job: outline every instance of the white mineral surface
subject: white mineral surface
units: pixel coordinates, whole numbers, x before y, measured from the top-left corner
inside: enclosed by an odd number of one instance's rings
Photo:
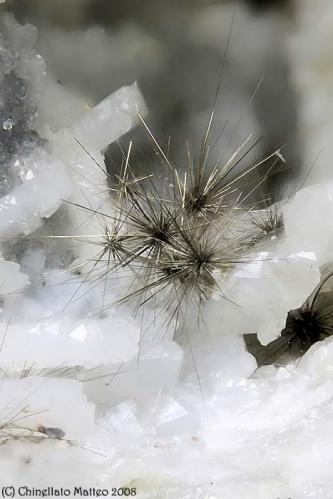
[[[230,328],[241,334],[241,328],[245,328],[243,324],[239,327],[239,315],[244,312],[247,317],[247,328],[257,333],[261,343],[266,344],[278,337],[284,326],[287,314],[289,310],[301,307],[313,290],[320,283],[319,259],[314,251],[302,251],[291,253],[288,249],[289,242],[287,234],[281,242],[274,241],[270,243],[270,248],[259,252],[252,256],[252,261],[239,267],[232,275],[227,283],[226,298],[238,304],[241,310],[236,311],[235,306],[233,311],[235,326],[230,322]]]
[[[5,83],[13,70],[19,81],[26,80],[29,98],[38,111],[31,124],[41,137],[36,145],[27,137],[21,139],[31,146],[14,159],[9,169],[14,181],[0,199],[0,232],[4,256],[0,263],[0,470],[0,485],[39,487],[117,487],[136,488],[136,497],[159,499],[270,499],[333,498],[332,458],[333,408],[333,338],[314,345],[301,360],[283,367],[269,366],[258,369],[254,358],[245,350],[242,333],[256,332],[264,344],[279,336],[289,310],[301,306],[320,281],[320,267],[331,262],[333,248],[331,184],[320,184],[304,188],[283,204],[285,234],[259,244],[245,263],[236,265],[221,282],[226,297],[214,297],[204,306],[200,320],[188,314],[188,328],[176,342],[173,337],[175,324],[167,325],[169,318],[161,303],[156,309],[149,305],[143,314],[133,314],[128,305],[107,306],[119,298],[120,288],[129,276],[122,270],[107,283],[74,271],[91,263],[96,252],[88,238],[100,234],[101,226],[73,203],[112,214],[104,169],[103,149],[137,124],[139,114],[146,114],[145,103],[136,84],[120,89],[93,106],[55,81],[35,47],[37,32],[32,26],[21,26],[10,16],[4,16],[0,56],[0,75]],[[67,236],[58,241],[49,236],[58,232]],[[8,131],[13,125],[6,120],[1,126]]]

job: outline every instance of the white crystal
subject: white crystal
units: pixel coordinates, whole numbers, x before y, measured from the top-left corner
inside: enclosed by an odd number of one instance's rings
[[[168,322],[167,311],[156,310],[150,303],[134,320],[127,306],[111,307],[129,276],[124,272],[105,283],[85,274],[85,263],[92,263],[98,249],[88,239],[101,236],[101,217],[90,216],[96,209],[112,220],[113,208],[106,191],[107,179],[102,151],[138,121],[138,114],[146,113],[142,97],[135,86],[121,89],[93,108],[83,97],[57,84],[45,71],[46,65],[33,49],[37,32],[32,26],[22,27],[5,15],[9,37],[17,49],[19,58],[17,74],[29,80],[40,113],[34,126],[48,142],[48,152],[37,151],[16,164],[20,185],[1,201],[0,234],[5,242],[3,254],[10,253],[13,239],[34,231],[61,206],[68,216],[54,224],[54,216],[29,242],[28,248],[12,248],[22,268],[12,262],[0,261],[0,295],[3,302],[0,321],[0,369],[3,375],[0,385],[0,419],[3,424],[14,414],[24,417],[16,423],[35,429],[43,427],[66,433],[62,440],[46,438],[43,442],[13,440],[0,447],[0,467],[6,470],[6,482],[16,485],[82,484],[137,488],[138,496],[150,497],[259,499],[297,497],[330,498],[332,485],[330,436],[332,432],[333,354],[331,338],[314,345],[299,362],[280,368],[270,366],[257,370],[254,358],[246,352],[241,334],[256,331],[264,343],[280,334],[289,310],[301,306],[320,280],[319,267],[330,259],[330,249],[333,245],[331,223],[332,186],[328,184],[302,190],[283,206],[287,235],[255,245],[247,261],[220,276],[225,298],[207,301],[199,318],[189,310],[184,332]],[[61,253],[56,264],[50,262],[49,237],[60,229],[68,242],[68,253],[72,252],[70,270],[81,264],[82,275],[74,275],[60,267]],[[208,42],[221,35],[219,26],[224,12],[214,5],[197,34]],[[32,285],[20,296],[19,306],[8,299],[27,285],[29,275]],[[253,58],[243,58],[242,43],[237,43],[233,49],[244,65]],[[255,32],[249,47],[255,53],[260,44]],[[316,103],[307,111],[320,119]],[[88,207],[87,214],[64,200]],[[318,92],[319,105],[325,101],[323,92]],[[63,377],[77,377],[80,382]],[[196,15],[195,27],[201,22]]]
[[[295,249],[314,252],[319,265],[330,263],[332,259],[333,231],[331,221],[333,214],[333,182],[327,182],[320,184],[312,185],[297,192],[295,196],[283,206],[283,213],[286,235],[286,239],[289,245]]]
[[[12,130],[13,127],[15,123],[14,122],[12,119],[8,119],[4,121],[2,125],[4,130]]]
[[[93,399],[106,406],[129,398],[133,399],[136,403],[144,406],[148,403],[152,403],[159,393],[167,393],[177,386],[183,357],[182,350],[176,343],[169,341],[165,341],[158,344],[153,344],[143,342],[140,346],[140,352],[128,362],[120,365],[118,369],[111,371],[104,370],[104,378],[103,382],[93,381],[85,383],[85,387],[89,396]]]
[[[113,366],[115,371],[118,364],[137,356],[139,335],[139,331],[136,325],[125,319],[113,319],[109,317],[101,320],[78,320],[74,321],[57,319],[42,319],[38,321],[14,321],[9,324],[5,322],[1,324],[1,337],[5,336],[0,361],[1,367],[10,372],[24,368],[27,358],[34,369],[55,368],[70,366],[82,366],[86,368],[98,367],[102,365]]]
[[[143,432],[142,427],[138,421],[136,415],[137,408],[135,402],[132,400],[130,400],[117,405],[111,409],[107,416],[106,416],[98,422],[103,426],[106,427],[110,430],[118,432],[122,432],[130,434],[134,437],[140,436]]]
[[[12,295],[16,293],[21,293],[28,284],[29,280],[27,275],[20,271],[20,266],[16,263],[0,259],[0,297],[3,298],[9,295]]]
[[[284,241],[276,243],[267,251],[250,255],[250,263],[238,266],[235,272],[231,273],[224,286],[225,296],[221,302],[221,314],[225,306],[228,311],[229,328],[238,334],[251,333],[257,333],[260,340],[263,344],[267,344],[279,335],[284,326],[288,312],[303,305],[310,294],[320,281],[319,266],[314,253],[308,252],[291,253],[288,247],[288,239],[285,247]],[[229,303],[224,304],[225,298],[233,302],[233,309]],[[239,321],[244,313],[247,319]]]
[[[3,379],[0,388],[0,418],[2,424],[17,418],[19,425],[35,430],[40,426],[49,427],[56,427],[64,431],[67,439],[80,440],[94,430],[95,416],[94,406],[87,401],[79,382],[72,380],[56,379],[41,377],[31,377],[23,379]]]
[[[139,115],[143,116],[147,113],[147,109],[141,93],[136,84],[129,86],[123,87],[102,101],[88,112],[84,118],[74,127],[71,133],[76,138],[87,148],[101,151],[128,131],[139,122]]]
[[[62,199],[70,197],[72,190],[72,183],[65,166],[63,162],[52,157],[46,154],[42,154],[38,159],[38,172],[24,183],[16,187],[14,191],[0,199],[0,237],[9,237],[18,236],[23,234],[28,235],[40,226],[44,217],[50,217],[59,207],[62,202]]]

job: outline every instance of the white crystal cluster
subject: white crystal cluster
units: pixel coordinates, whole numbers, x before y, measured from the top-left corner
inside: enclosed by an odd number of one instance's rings
[[[177,344],[161,310],[145,309],[144,315],[133,317],[129,305],[102,308],[106,287],[109,301],[116,296],[126,273],[108,283],[89,281],[81,271],[92,261],[96,252],[87,236],[101,233],[97,217],[90,217],[76,205],[113,215],[107,190],[103,150],[130,129],[147,110],[137,85],[122,88],[93,107],[54,81],[34,47],[36,32],[32,26],[21,26],[10,16],[3,18],[2,56],[16,50],[15,64],[2,67],[26,82],[37,112],[30,125],[42,140],[17,160],[22,168],[10,190],[0,201],[0,235],[6,260],[0,261],[0,291],[3,304],[0,319],[0,469],[6,469],[6,483],[35,487],[66,486],[136,488],[138,498],[202,498],[265,499],[314,497],[324,499],[333,498],[331,434],[333,430],[332,407],[333,381],[333,343],[330,338],[310,349],[300,362],[283,367],[270,366],[256,370],[256,360],[246,351],[241,334],[255,331],[264,344],[279,336],[289,310],[300,307],[320,281],[321,267],[332,262],[333,226],[330,222],[332,196],[330,183],[305,188],[280,205],[286,229],[283,235],[271,237],[253,247],[247,263],[238,266],[220,282],[226,296],[212,298],[204,307],[202,320],[189,316],[186,332]],[[50,237],[51,232],[66,234],[59,243]],[[26,237],[37,245],[25,248]]]

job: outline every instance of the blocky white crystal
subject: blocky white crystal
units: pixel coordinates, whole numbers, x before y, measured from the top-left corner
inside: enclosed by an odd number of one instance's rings
[[[309,186],[297,192],[293,199],[283,205],[283,215],[284,219],[287,243],[297,251],[301,250],[314,252],[319,265],[329,264],[332,260],[333,254],[333,229],[331,221],[333,216],[333,182],[325,182],[325,183]]]
[[[145,116],[147,112],[147,109],[141,93],[136,83],[120,89],[106,98],[89,111],[86,115],[71,131],[72,135],[80,141],[86,148],[101,151],[128,131],[138,123],[138,115]]]
[[[40,426],[49,427],[57,427],[65,433],[66,439],[80,440],[93,431],[95,422],[95,412],[93,404],[87,402],[80,383],[73,380],[39,377],[30,377],[23,379],[2,379],[0,389],[0,416],[1,424],[17,419],[17,424],[23,427],[35,430]]]
[[[183,357],[181,348],[174,342],[169,341],[165,341],[158,344],[147,342],[143,342],[140,346],[139,353],[128,362],[121,364],[117,370],[110,371],[104,370],[104,374],[105,378],[101,384],[98,380],[85,383],[85,387],[89,396],[93,399],[106,406],[130,398],[142,406],[146,406],[147,403],[153,403],[157,395],[161,393],[167,393],[177,385],[178,380]]]
[[[236,331],[239,331],[238,305],[248,318],[246,322],[246,333],[256,332],[261,342],[266,345],[280,334],[284,326],[288,312],[303,305],[310,294],[320,282],[319,264],[314,253],[309,251],[302,251],[292,254],[288,248],[288,238],[286,238],[287,244],[285,248],[284,241],[274,244],[269,251],[264,251],[249,256],[250,263],[238,267],[227,281],[225,297],[235,303],[234,310],[235,319],[228,326],[232,329],[231,324],[235,323]]]
[[[79,365],[88,368],[104,365],[117,367],[117,363],[125,362],[136,356],[138,351],[139,331],[137,326],[128,320],[107,318],[99,320],[78,320],[74,321],[51,318],[37,321],[23,321],[0,324],[1,337],[6,336],[1,353],[0,360],[1,367],[9,371],[23,369],[27,361],[36,369],[53,368]]]

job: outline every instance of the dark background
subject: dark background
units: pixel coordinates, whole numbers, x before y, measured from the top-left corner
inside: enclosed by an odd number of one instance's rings
[[[223,8],[232,2],[192,0],[8,0],[5,8],[13,13],[22,22],[30,22],[38,27],[44,34],[44,42],[40,46],[49,66],[59,80],[66,85],[76,87],[93,101],[98,101],[121,86],[138,80],[150,110],[149,123],[163,145],[171,138],[171,155],[180,165],[184,159],[184,140],[191,140],[194,151],[199,149],[203,131],[215,98],[217,86],[222,77],[221,92],[229,103],[229,111],[235,108],[235,120],[237,124],[238,102],[250,100],[257,83],[263,75],[264,81],[247,112],[252,114],[260,130],[255,130],[262,138],[255,156],[263,157],[282,145],[288,145],[284,151],[288,166],[283,172],[275,175],[269,182],[269,191],[275,190],[297,173],[299,166],[297,139],[297,100],[289,82],[288,56],[268,35],[257,43],[257,52],[247,54],[246,35],[244,45],[244,60],[233,59],[232,49],[224,61],[223,47],[202,43],[191,30],[193,17],[204,15],[205,10],[213,6]],[[161,55],[161,64],[152,70],[149,66],[149,61],[140,62],[140,53],[135,59],[135,63],[123,62],[109,70],[104,69],[89,71],[89,59],[94,58],[94,54],[87,54],[87,60],[82,59],[75,71],[67,71],[63,56],[59,56],[48,41],[48,34],[55,31],[69,33],[99,25],[114,37],[129,25],[134,26],[157,42]],[[292,8],[287,0],[246,0],[234,2],[236,11],[235,26],[232,31],[232,37],[237,37],[237,11],[244,11],[249,18],[247,29],[251,38],[256,30],[256,22],[274,24],[278,33],[281,26],[281,39],[285,36],[283,26],[292,24]],[[146,173],[156,169],[156,160],[149,140],[143,130],[139,128],[123,139],[124,144],[130,139],[135,139],[134,157],[136,165]],[[115,171],[121,161],[119,146],[113,145],[108,152],[108,161]],[[216,107],[218,118],[214,132],[217,137],[223,122],[218,100]],[[122,50],[121,44],[116,47],[121,62]],[[78,62],[69,60],[66,64],[75,66]],[[222,145],[216,154],[223,155],[224,151]],[[224,44],[228,34],[224,25]],[[233,21],[228,10],[229,20],[226,25]]]

